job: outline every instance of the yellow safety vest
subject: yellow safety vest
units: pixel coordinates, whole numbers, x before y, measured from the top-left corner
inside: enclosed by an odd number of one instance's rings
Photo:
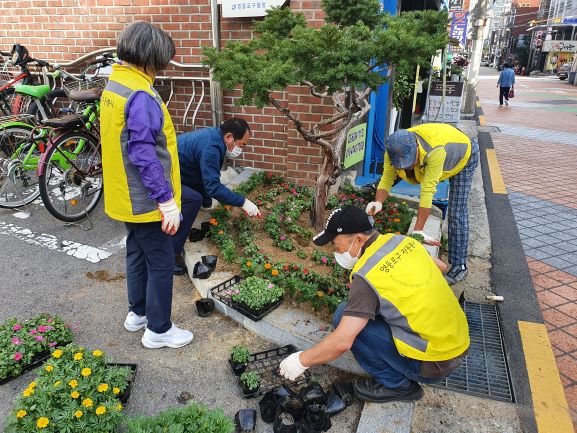
[[[362,278],[369,284],[378,296],[380,301],[379,313],[390,326],[394,342],[400,354],[413,359],[432,362],[450,360],[462,354],[468,349],[470,342],[466,317],[456,298],[437,267],[424,247],[413,238],[400,235],[387,234],[379,236],[365,251],[353,269],[351,279],[355,276]]]
[[[443,181],[457,174],[464,168],[468,161],[471,154],[471,141],[465,134],[456,128],[448,124],[432,123],[418,125],[407,130],[417,134],[417,138],[419,154],[419,168],[422,172],[426,166],[427,158],[434,152],[444,148],[446,156],[443,166],[443,172],[439,180]],[[406,175],[404,170],[396,170],[401,177],[406,180]]]
[[[169,112],[156,91],[152,86],[152,79],[141,71],[125,65],[115,64],[106,87],[102,93],[100,118],[105,208],[107,215],[120,221],[142,223],[160,221],[161,217],[157,202],[149,197],[149,192],[144,185],[137,167],[128,159],[128,132],[126,128],[125,108],[128,100],[136,91],[144,91],[155,98],[163,112],[162,128],[156,138],[156,154],[164,170],[164,176],[171,188],[176,202],[180,209],[181,194],[180,172],[175,131]]]

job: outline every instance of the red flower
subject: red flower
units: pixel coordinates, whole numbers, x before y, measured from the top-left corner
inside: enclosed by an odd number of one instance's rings
[[[283,271],[288,271],[289,270],[289,266],[288,265],[284,265],[283,267]]]
[[[294,269],[295,271],[299,269],[300,268],[296,265],[294,265],[293,267],[293,271]]]
[[[309,274],[309,270],[305,268],[306,269],[302,269],[304,270],[302,271],[304,275],[308,275]]]

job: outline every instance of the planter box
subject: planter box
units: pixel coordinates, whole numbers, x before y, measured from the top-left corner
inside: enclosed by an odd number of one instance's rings
[[[256,322],[260,321],[264,317],[279,306],[282,302],[282,298],[277,301],[264,306],[260,310],[255,310],[242,303],[233,301],[226,292],[242,281],[241,276],[235,276],[230,279],[214,287],[210,291],[212,296],[221,302],[230,307],[252,320]]]
[[[131,393],[133,385],[136,375],[138,367],[137,364],[129,363],[107,363],[107,366],[114,367],[130,367],[131,373],[128,378],[128,384],[125,390],[117,397],[123,405],[127,403]]]

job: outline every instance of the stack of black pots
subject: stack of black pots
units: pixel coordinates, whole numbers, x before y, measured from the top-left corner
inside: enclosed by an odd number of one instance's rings
[[[333,389],[327,394],[318,382],[313,382],[297,393],[288,386],[283,385],[265,394],[259,404],[262,420],[267,423],[272,423],[274,433],[316,433],[327,432],[332,426],[330,418],[343,410],[352,403],[352,388],[345,384],[333,384]]]

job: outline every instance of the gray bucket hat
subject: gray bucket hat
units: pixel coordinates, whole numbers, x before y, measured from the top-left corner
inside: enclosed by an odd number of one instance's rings
[[[387,138],[385,144],[386,150],[392,165],[397,169],[406,169],[411,167],[415,164],[417,149],[417,138],[415,133],[407,130],[397,130]]]

